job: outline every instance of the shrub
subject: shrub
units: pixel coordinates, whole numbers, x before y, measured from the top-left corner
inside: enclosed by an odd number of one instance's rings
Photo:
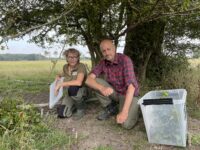
[[[51,128],[51,127],[46,125],[37,110],[30,105],[25,105],[23,104],[23,100],[21,98],[17,98],[5,97],[0,103],[0,149],[10,150],[11,149],[21,150],[34,149],[42,150],[45,149],[59,148],[64,146],[68,149],[72,143],[71,138],[67,134]]]
[[[0,131],[0,135],[3,135],[5,131],[6,132],[19,132],[29,130],[35,125],[37,125],[41,120],[40,115],[34,108],[29,105],[26,105],[26,107],[18,107],[19,105],[23,106],[23,100],[20,98],[13,99],[8,97],[7,97],[3,99],[0,104],[0,126],[1,124]]]

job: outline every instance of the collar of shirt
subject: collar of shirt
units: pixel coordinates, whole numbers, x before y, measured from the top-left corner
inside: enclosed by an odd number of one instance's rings
[[[66,71],[66,72],[69,76],[73,75],[71,74],[79,69],[78,68],[79,63],[77,64],[76,65],[73,69],[72,68],[70,75],[69,72],[69,66],[70,68],[69,64],[67,64]]]
[[[70,71],[74,71],[78,70],[78,67],[79,63],[77,63],[73,69]],[[69,66],[70,67],[68,63],[67,65],[67,69],[69,70]]]
[[[113,62],[112,62],[105,59],[105,65],[117,65],[118,63],[118,54],[116,52],[115,57]]]

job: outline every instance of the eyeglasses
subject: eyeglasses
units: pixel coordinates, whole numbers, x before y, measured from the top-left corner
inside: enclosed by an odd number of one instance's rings
[[[70,60],[75,60],[79,58],[77,56],[71,57],[73,56],[67,56],[67,59]]]

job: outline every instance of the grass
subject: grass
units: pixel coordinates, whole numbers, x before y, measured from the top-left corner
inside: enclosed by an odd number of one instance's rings
[[[53,63],[53,62],[49,60],[50,61],[1,61],[0,66],[0,78],[3,79],[11,79],[32,80],[42,80],[46,81],[48,79],[52,79],[55,75],[57,73],[62,71],[62,68],[65,63],[66,63],[65,60],[59,60],[56,65],[56,66],[51,74]],[[86,60],[84,61],[80,61],[82,62],[90,67],[91,67],[91,65],[90,61]]]
[[[16,107],[21,104],[22,106],[23,102],[22,98],[18,97],[5,97],[0,103],[0,149],[3,150],[8,150],[12,149],[21,150],[33,149],[42,150],[48,150],[56,148],[59,149],[70,149],[71,144],[73,144],[74,140],[68,135],[64,132],[62,132],[53,128],[55,122],[52,121],[52,118],[47,117],[43,118],[40,117],[40,115],[36,109],[30,106],[24,107]]]
[[[0,75],[1,79],[13,79],[30,80],[30,79],[34,80],[38,79],[39,80],[45,80],[50,77],[56,72],[57,72],[62,69],[62,67],[64,63],[64,61],[59,61],[52,75],[50,74],[53,63],[50,62],[52,61],[13,61],[15,62],[8,61],[4,61],[0,63]]]
[[[192,135],[191,141],[192,145],[200,145],[200,134],[196,134]]]
[[[56,66],[56,67],[52,73],[51,74],[51,69],[53,65],[54,64],[50,62],[52,61],[4,61],[0,63],[0,93],[5,93],[3,94],[12,93],[17,93],[19,94],[24,92],[28,92],[35,93],[43,91],[48,90],[49,83],[53,81],[55,74],[61,70],[64,63],[64,61],[59,61]]]
[[[113,150],[112,147],[108,146],[100,146],[94,149],[95,150]]]
[[[192,116],[194,118],[200,119],[200,77],[199,79],[200,71],[200,58],[198,59],[190,59],[189,62],[191,66],[192,67],[190,72],[187,74],[190,74],[190,77],[186,79],[188,80],[183,82],[188,83],[189,90],[187,100],[188,98],[188,109],[190,116]]]
[[[63,66],[66,62],[63,60],[59,60],[56,65],[54,69],[52,70],[53,66],[53,62],[49,60],[50,61],[1,61],[0,66],[0,94],[5,93],[3,94],[12,93],[16,93],[20,94],[25,92],[36,93],[44,91],[48,91],[49,87],[49,83],[51,83],[54,79],[56,74],[60,72],[62,72],[62,68]],[[85,61],[82,62],[86,64],[90,67],[91,67],[91,65],[90,61]]]
[[[40,133],[34,133],[26,132],[19,134],[15,134],[5,135],[2,137],[0,137],[0,149],[3,150],[8,150],[12,149],[19,150],[24,150],[31,149],[44,150],[58,149],[69,150],[73,140],[74,139],[70,139],[70,136],[65,133],[62,132],[54,129],[49,129],[48,132],[41,131],[37,131]]]
[[[200,65],[200,58],[195,58],[197,59],[189,59],[188,61],[193,68],[194,66],[194,68]]]

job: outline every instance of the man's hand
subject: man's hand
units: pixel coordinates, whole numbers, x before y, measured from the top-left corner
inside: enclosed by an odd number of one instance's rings
[[[100,93],[105,96],[108,96],[112,94],[113,93],[113,89],[109,87],[104,87],[104,86],[100,89]]]
[[[121,124],[125,122],[126,121],[128,117],[128,113],[122,112],[120,112],[117,116],[117,117],[116,119],[117,123]]]

